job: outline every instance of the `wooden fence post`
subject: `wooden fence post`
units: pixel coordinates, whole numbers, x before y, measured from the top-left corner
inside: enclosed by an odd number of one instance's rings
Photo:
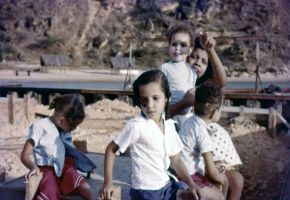
[[[275,137],[276,135],[276,126],[277,122],[276,115],[276,110],[272,107],[269,108],[268,124],[268,129],[269,133],[273,136],[271,137]]]
[[[245,108],[244,106],[240,106],[240,116],[244,116],[244,112]]]
[[[13,96],[12,94],[8,94],[7,96],[8,100],[8,121],[10,124],[14,124],[14,111],[13,100]]]
[[[29,94],[25,94],[24,97],[24,114],[27,120],[29,120],[29,110],[30,112],[29,108],[30,100],[29,102],[30,96]]]

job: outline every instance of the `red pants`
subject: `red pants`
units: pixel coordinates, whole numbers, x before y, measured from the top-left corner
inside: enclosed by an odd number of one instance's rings
[[[201,175],[197,174],[193,174],[192,176],[191,174],[192,179],[198,186],[202,188],[205,187],[211,187],[209,188],[213,187],[213,184],[205,177]]]
[[[56,176],[54,168],[49,166],[42,166],[38,167],[41,169],[39,170],[43,172],[43,177],[39,184],[37,196],[36,194],[35,199],[37,200],[58,200],[60,199],[60,195],[61,193],[66,195],[74,191],[81,185],[87,182],[85,180],[82,176],[81,177],[78,173],[75,166],[75,162],[74,160],[70,158],[66,158],[65,161],[64,166],[61,177]]]

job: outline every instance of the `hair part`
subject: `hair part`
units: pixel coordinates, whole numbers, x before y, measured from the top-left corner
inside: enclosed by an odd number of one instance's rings
[[[220,108],[224,97],[223,93],[221,88],[217,87],[212,83],[208,82],[205,82],[200,86],[196,89],[195,94],[194,111],[197,116],[206,116],[212,114],[215,110]]]
[[[67,119],[69,123],[69,124],[74,125],[83,121],[85,117],[85,114],[83,102],[82,102],[79,94],[67,94],[63,95],[57,94],[54,98],[50,103],[49,105],[49,109],[54,109],[54,113],[57,115],[61,115]]]
[[[140,86],[150,84],[148,83],[156,82],[160,83],[161,88],[164,93],[166,98],[168,99],[165,105],[165,114],[166,120],[168,117],[168,110],[169,100],[171,95],[167,78],[163,72],[159,70],[150,70],[144,72],[134,81],[133,86],[133,102],[134,106],[137,106],[141,108],[140,97]]]
[[[168,39],[169,45],[171,43],[172,39],[173,36],[178,33],[185,33],[189,35],[190,41],[190,46],[193,47],[194,47],[194,34],[192,28],[190,26],[183,24],[175,26],[169,31],[168,37]]]

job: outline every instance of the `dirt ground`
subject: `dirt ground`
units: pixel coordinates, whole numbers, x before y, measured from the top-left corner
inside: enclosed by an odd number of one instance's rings
[[[289,152],[285,144],[280,142],[279,137],[273,139],[269,137],[264,127],[262,127],[246,118],[241,117],[237,117],[225,124],[231,136],[243,162],[243,164],[240,169],[245,179],[245,183],[242,200],[255,200],[257,199],[270,200],[278,198],[286,175],[286,171],[289,161]],[[74,140],[83,141],[87,142],[87,150],[90,152],[104,153],[105,147],[118,133],[122,128],[127,120],[135,116],[140,110],[131,106],[123,101],[103,99],[93,104],[86,106],[86,119],[73,133]],[[8,124],[7,111],[7,98],[0,98],[0,111],[1,109],[0,120],[1,124],[0,129],[0,171],[5,171],[7,181],[20,176],[28,171],[21,163],[19,159],[21,150],[26,139],[28,127],[34,120],[34,112],[46,114],[51,114],[47,107],[42,105],[37,104],[36,100],[31,100],[28,120],[23,113],[23,99],[16,99],[14,109],[15,109],[14,124]]]

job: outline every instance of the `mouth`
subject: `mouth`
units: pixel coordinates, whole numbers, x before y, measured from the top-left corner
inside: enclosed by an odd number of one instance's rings
[[[200,72],[198,68],[196,67],[198,66],[193,66],[195,65],[192,66],[196,73],[199,74]]]
[[[147,113],[148,115],[152,115],[156,113],[155,111],[148,111]]]

